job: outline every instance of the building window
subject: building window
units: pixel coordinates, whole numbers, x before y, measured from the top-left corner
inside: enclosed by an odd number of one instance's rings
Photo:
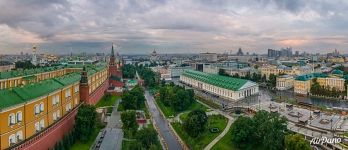
[[[40,123],[38,122],[35,123],[35,128],[36,132],[39,132],[40,130]]]
[[[65,96],[67,98],[71,96],[71,90],[69,88],[67,91],[66,89]]]
[[[43,118],[40,122],[40,130],[41,130],[45,127]]]
[[[74,87],[74,91],[75,93],[79,92],[79,85],[77,85]]]
[[[66,106],[66,110],[67,112],[71,110],[71,103],[68,103]]]
[[[8,123],[9,121],[9,126],[16,124],[15,123],[15,116],[12,112],[9,116]]]
[[[60,96],[59,95],[55,95],[54,97],[53,95],[52,101],[52,105],[55,105],[59,104],[60,98]]]
[[[13,134],[9,136],[9,144],[10,146],[16,143],[16,138],[15,134]]]
[[[56,115],[57,115],[57,119],[61,118],[60,117],[60,110],[57,110]]]
[[[22,122],[22,112],[20,111],[16,113],[17,121],[18,122]]]
[[[22,131],[18,131],[16,135],[16,140],[18,141],[22,141],[23,139],[23,135]]]
[[[40,113],[40,108],[38,107],[40,107],[37,103],[34,107],[34,111],[35,115],[36,115]]]
[[[42,101],[40,104],[40,112],[43,112],[44,110],[44,103]]]

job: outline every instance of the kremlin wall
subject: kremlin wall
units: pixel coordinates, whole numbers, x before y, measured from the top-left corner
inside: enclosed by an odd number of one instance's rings
[[[0,122],[0,149],[11,149],[46,150],[54,147],[54,145],[62,139],[64,135],[70,131],[74,125],[75,119],[79,106],[83,103],[94,105],[100,100],[109,87],[123,87],[122,76],[120,69],[122,62],[118,54],[115,59],[113,46],[109,64],[99,64],[84,66],[61,66],[54,68],[51,67],[47,68],[22,71],[5,72],[0,74],[0,118],[3,122]]]

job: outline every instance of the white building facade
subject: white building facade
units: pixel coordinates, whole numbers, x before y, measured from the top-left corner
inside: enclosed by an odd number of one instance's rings
[[[259,93],[259,89],[258,84],[255,83],[251,81],[241,79],[222,76],[214,74],[205,73],[197,71],[193,71],[189,70],[191,71],[185,71],[180,77],[180,81],[191,86],[205,91],[223,98],[234,101],[242,99]]]

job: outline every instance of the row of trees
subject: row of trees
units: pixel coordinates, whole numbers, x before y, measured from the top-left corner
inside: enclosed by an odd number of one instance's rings
[[[122,67],[122,69],[123,77],[128,78],[133,78],[136,76],[136,72],[138,72],[139,76],[144,80],[144,84],[147,86],[152,87],[156,85],[159,81],[159,79],[158,75],[149,68],[142,65],[133,65],[127,64]]]
[[[17,69],[21,68],[22,69],[28,69],[37,68],[37,66],[36,66],[29,61],[19,61],[15,63],[15,68]]]
[[[159,99],[166,107],[170,107],[176,112],[178,112],[183,111],[187,109],[195,102],[194,97],[194,91],[191,89],[186,89],[183,87],[177,85],[171,84],[169,85],[165,85],[160,87],[159,93],[160,93]]]
[[[136,67],[134,65],[126,64],[122,67],[121,71],[122,70],[123,77],[126,78],[134,78],[136,73]]]
[[[140,77],[144,80],[144,84],[149,87],[155,87],[153,86],[157,86],[155,85],[159,83],[159,76],[149,68],[147,67],[145,67],[143,65],[137,66],[137,70]]]
[[[345,95],[344,92],[340,91],[334,87],[332,88],[331,88],[328,86],[319,86],[321,85],[317,82],[317,78],[313,78],[315,79],[312,79],[312,82],[310,92],[313,95],[322,96],[333,97],[337,98],[341,96],[344,96]]]
[[[97,124],[97,114],[96,109],[93,105],[84,104],[79,107],[77,115],[75,120],[75,124],[73,130],[64,136],[63,140],[62,140],[55,145],[54,149],[57,150],[68,150],[74,144],[76,140],[78,140],[83,143],[86,143],[91,137]]]
[[[134,110],[143,108],[144,106],[145,99],[144,94],[144,90],[139,86],[135,86],[132,90],[125,92],[122,96],[122,100],[120,104],[125,108],[123,109],[130,110]]]
[[[287,122],[285,118],[278,115],[280,114],[273,113],[269,113],[265,111],[258,111],[253,118],[241,116],[234,122],[231,128],[232,138],[232,142],[236,144],[239,148],[244,149],[249,149],[258,145],[264,145],[265,149],[274,150],[280,149],[284,147],[284,142],[285,132],[287,129]]]
[[[268,85],[266,86],[275,87],[276,85],[276,77],[278,77],[274,74],[270,74],[268,81],[266,75],[261,76],[263,75],[253,72],[255,73],[249,74],[251,73],[247,73],[245,76],[241,76],[237,73],[231,76],[232,75],[227,74],[224,70],[225,69],[220,69],[218,73],[219,75],[228,76],[230,77],[244,79],[249,80],[260,83],[265,83]]]
[[[251,118],[242,116],[237,119],[233,124],[231,128],[232,139],[231,139],[233,143],[242,149],[250,149],[261,146],[265,149],[274,150],[283,149],[294,150],[297,148],[301,147],[302,150],[311,150],[309,143],[303,140],[305,139],[299,139],[297,135],[295,136],[290,135],[287,129],[287,122],[286,118],[282,117],[276,113],[271,113],[264,111],[260,111],[255,114],[255,116]]]

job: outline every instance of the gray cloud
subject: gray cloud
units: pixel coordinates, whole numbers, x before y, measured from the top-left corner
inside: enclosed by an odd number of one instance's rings
[[[235,50],[239,47],[243,47],[246,51],[262,53],[268,48],[278,48],[284,46],[291,46],[297,49],[311,51],[325,50],[338,48],[347,51],[348,30],[346,26],[348,22],[346,15],[348,11],[348,2],[344,0],[333,1],[329,0],[238,0],[234,1],[218,0],[156,0],[152,1],[136,0],[29,0],[22,1],[17,0],[0,1],[0,23],[1,35],[6,37],[0,41],[0,51],[5,53],[22,51],[23,47],[34,41],[42,45],[43,51],[62,53],[68,52],[72,49],[77,52],[82,51],[94,52],[99,51],[105,51],[112,41],[120,46],[120,51],[126,53],[146,53],[155,48],[164,53],[194,51],[198,52],[205,51],[215,51],[220,52],[231,49]]]

